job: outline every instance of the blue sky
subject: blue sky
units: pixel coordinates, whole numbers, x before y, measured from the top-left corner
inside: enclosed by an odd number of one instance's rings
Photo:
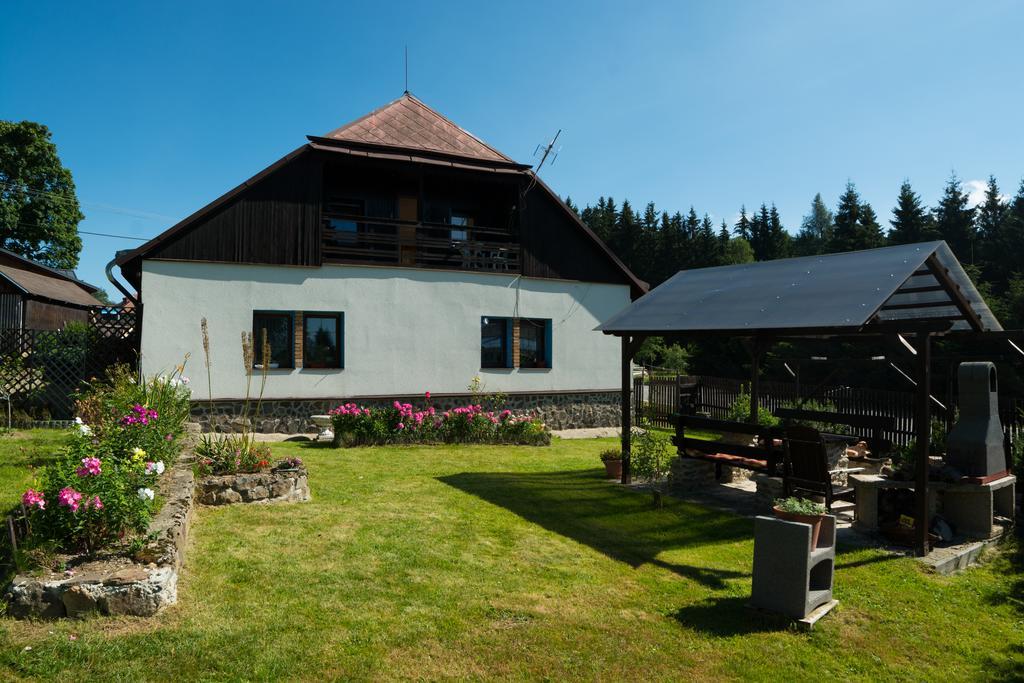
[[[1020,41],[1024,4],[1016,2],[544,2],[490,3],[194,2],[96,3],[7,0],[0,26],[0,119],[36,120],[50,126],[64,162],[74,174],[86,218],[80,229],[146,237],[155,235],[299,145],[402,94],[403,46],[409,45],[411,92],[510,156],[528,163],[536,146],[562,128],[561,155],[542,175],[561,194],[585,204],[603,194],[675,210],[695,209],[731,222],[743,203],[776,202],[787,227],[794,232],[816,191],[832,206],[849,178],[887,221],[901,180],[907,176],[927,202],[934,202],[953,169],[964,181],[979,181],[994,173],[1009,195],[1024,176],[1024,47]],[[115,251],[139,242],[85,235],[80,276],[108,288],[102,269]]]

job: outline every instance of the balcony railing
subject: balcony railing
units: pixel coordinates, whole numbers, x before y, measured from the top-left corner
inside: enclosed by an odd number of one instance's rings
[[[484,226],[465,226],[442,223],[418,222],[329,214],[324,217],[322,233],[322,249],[324,262],[362,263],[503,272],[520,272],[520,248],[510,231]],[[343,223],[344,228],[333,227]]]

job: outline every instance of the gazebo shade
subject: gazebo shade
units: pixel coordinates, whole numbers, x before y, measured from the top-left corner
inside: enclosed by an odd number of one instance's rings
[[[638,334],[731,332],[740,335],[771,334],[838,334],[871,332],[872,326],[884,322],[890,331],[896,326],[949,320],[954,330],[999,331],[1003,329],[945,242],[940,241],[834,254],[681,271],[596,328],[608,334]]]

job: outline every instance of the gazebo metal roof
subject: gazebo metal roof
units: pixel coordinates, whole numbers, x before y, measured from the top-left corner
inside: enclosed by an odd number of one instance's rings
[[[873,333],[892,333],[931,325],[957,331],[991,332],[1003,329],[946,243],[938,241],[851,252],[681,271],[596,328],[613,335],[681,333],[707,334],[726,333],[738,336],[824,336]]]

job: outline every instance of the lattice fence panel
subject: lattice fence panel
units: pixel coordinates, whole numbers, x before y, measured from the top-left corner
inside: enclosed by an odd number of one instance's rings
[[[68,419],[73,416],[75,393],[91,379],[102,376],[110,366],[121,362],[137,369],[139,329],[137,308],[103,307],[91,310],[88,325],[71,325],[59,331],[44,330],[0,329],[0,392],[9,393],[14,406],[39,414],[43,409],[54,419]]]

